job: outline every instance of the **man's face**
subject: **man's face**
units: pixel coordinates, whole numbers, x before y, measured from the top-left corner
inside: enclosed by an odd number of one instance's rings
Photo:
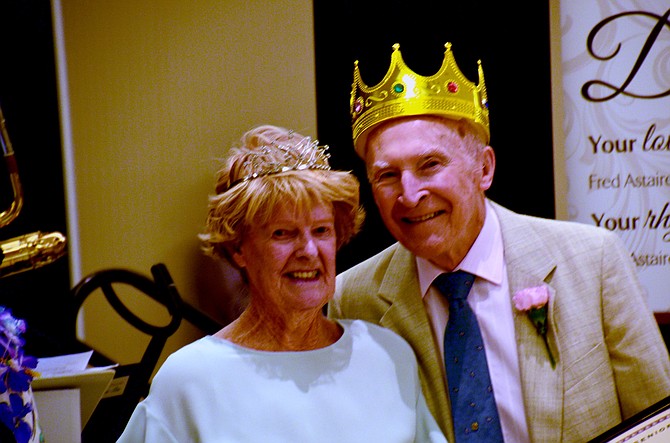
[[[433,117],[417,117],[392,120],[374,130],[368,141],[365,161],[375,200],[387,228],[397,240],[416,255],[424,258],[446,270],[451,270],[464,258],[480,231],[485,217],[485,192],[491,185],[495,161],[492,149],[488,145],[479,154],[466,145],[457,122]]]

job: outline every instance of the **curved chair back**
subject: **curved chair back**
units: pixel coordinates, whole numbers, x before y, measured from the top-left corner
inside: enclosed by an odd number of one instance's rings
[[[84,428],[82,435],[82,442],[93,442],[98,443],[115,442],[125,427],[135,407],[148,393],[151,378],[168,339],[179,327],[182,320],[181,309],[181,300],[174,286],[170,288],[134,271],[123,269],[105,269],[91,274],[80,281],[72,290],[75,321],[85,301],[94,294],[102,294],[109,304],[119,316],[136,329],[151,337],[140,360],[136,363],[119,365],[110,387]],[[165,306],[170,318],[166,325],[155,325],[142,319],[126,306],[119,293],[122,287],[125,294],[132,292],[134,297],[148,297]],[[95,350],[98,364],[106,362],[113,363],[108,357]],[[161,272],[167,273],[167,269],[163,265]]]
[[[157,263],[151,267],[151,271],[157,284],[169,291],[178,300],[180,312],[183,319],[191,323],[206,334],[214,334],[220,330],[224,325],[182,299],[178,292],[170,274],[166,266],[162,263]]]

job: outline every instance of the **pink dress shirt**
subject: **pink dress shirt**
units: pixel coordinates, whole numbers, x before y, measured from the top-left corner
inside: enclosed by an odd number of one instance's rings
[[[478,318],[485,346],[486,355],[500,417],[503,434],[505,441],[520,443],[530,443],[521,386],[511,299],[508,281],[500,225],[497,217],[487,200],[484,226],[472,247],[457,268],[474,274],[476,278],[472,291],[468,297],[468,302]],[[431,324],[435,341],[441,352],[444,361],[443,337],[449,314],[447,300],[431,284],[436,277],[444,271],[425,259],[416,257],[418,276],[424,302]]]

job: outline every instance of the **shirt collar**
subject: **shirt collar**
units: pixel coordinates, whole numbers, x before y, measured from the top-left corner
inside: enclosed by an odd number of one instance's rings
[[[497,285],[502,284],[504,258],[501,229],[498,218],[489,201],[487,199],[485,203],[486,209],[484,225],[472,246],[464,258],[455,270],[464,270]],[[424,258],[416,257],[416,262],[421,293],[425,295],[436,277],[445,271]]]

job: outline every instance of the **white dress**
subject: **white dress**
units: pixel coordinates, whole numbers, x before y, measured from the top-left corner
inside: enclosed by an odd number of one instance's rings
[[[207,336],[178,350],[167,359],[154,378],[149,395],[136,408],[118,442],[126,443],[247,442],[389,443],[398,442],[447,442],[428,409],[421,391],[416,360],[412,350],[402,338],[391,331],[361,320],[338,320],[344,329],[342,337],[333,345],[312,351],[294,352],[271,352],[249,349],[212,336]]]

